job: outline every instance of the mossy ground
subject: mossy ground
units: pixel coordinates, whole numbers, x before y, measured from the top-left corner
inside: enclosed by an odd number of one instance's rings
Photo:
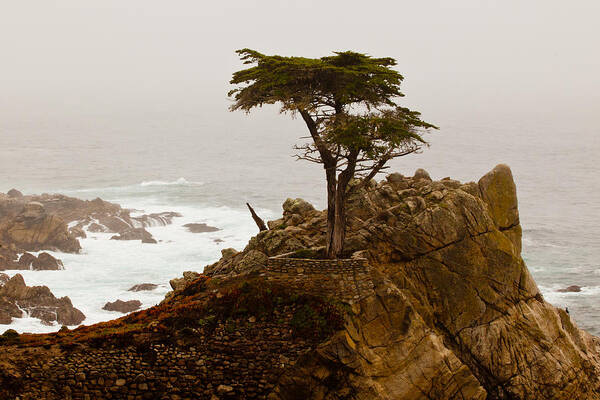
[[[149,341],[161,343],[193,343],[211,334],[218,326],[224,326],[226,332],[233,333],[249,321],[284,324],[289,325],[293,335],[310,341],[319,342],[343,327],[345,310],[344,306],[334,300],[300,293],[284,286],[270,283],[261,277],[217,280],[202,275],[180,292],[157,306],[131,314],[115,320],[88,326],[82,326],[72,330],[62,330],[52,334],[22,334],[16,339],[5,340],[6,344],[15,344],[21,347],[58,345],[65,350],[82,345],[97,347],[113,346],[117,347],[138,346]]]

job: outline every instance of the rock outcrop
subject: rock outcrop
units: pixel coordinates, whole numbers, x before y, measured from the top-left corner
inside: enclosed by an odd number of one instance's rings
[[[68,297],[56,298],[46,286],[41,286],[27,287],[21,274],[16,274],[0,287],[0,323],[5,324],[10,324],[13,318],[23,318],[24,312],[32,317],[40,319],[43,323],[50,324],[57,323],[63,325],[79,325],[85,318],[82,312],[75,308]]]
[[[521,257],[521,234],[515,185],[509,167],[501,164],[477,182],[463,184],[450,178],[433,182],[424,171],[418,171],[412,179],[396,174],[349,199],[348,254],[364,249],[379,278],[374,296],[354,306],[359,310],[345,329],[314,356],[297,366],[297,373],[286,374],[274,398],[291,399],[302,386],[324,396],[307,398],[335,398],[330,386],[333,376],[346,382],[334,392],[345,390],[357,393],[352,398],[449,399],[453,398],[494,399],[567,399],[575,392],[580,399],[600,399],[600,364],[598,339],[579,329],[565,312],[545,302]],[[239,267],[241,260],[256,252],[269,256],[323,246],[326,214],[304,207],[296,212],[287,206],[282,219],[268,223],[272,230],[259,233],[242,252],[228,254],[204,271],[214,276],[235,276],[245,271]]]
[[[13,244],[19,248],[28,251],[53,250],[74,253],[78,252],[81,248],[79,242],[68,231],[66,223],[59,216],[47,213],[44,205],[38,202],[27,202],[16,216],[0,224],[0,232],[3,242]]]
[[[0,264],[0,270],[59,270],[64,268],[62,261],[45,252],[40,253],[37,257],[31,253],[25,252],[19,256],[18,261],[6,261]]]
[[[29,251],[51,250],[74,253],[79,251],[81,247],[77,239],[87,237],[84,228],[91,232],[115,233],[119,237],[127,237],[139,231],[148,233],[138,235],[144,243],[157,243],[144,228],[154,226],[163,226],[171,223],[173,219],[181,215],[177,213],[169,212],[133,215],[134,210],[122,209],[119,205],[98,199],[88,201],[57,194],[45,194],[37,196],[23,195],[14,189],[7,194],[0,193],[0,269],[15,268],[18,253]]]
[[[344,301],[303,289],[305,269],[300,265],[323,252],[326,215],[300,199],[286,201],[282,219],[269,222],[269,229],[252,238],[244,250],[224,249],[220,261],[205,268],[205,275],[189,271],[170,282],[173,290],[160,305],[109,323],[60,334],[22,337],[2,348],[5,355],[0,374],[0,393],[31,400],[43,392],[50,399],[93,397],[139,397],[216,399],[220,398],[317,399],[321,400],[358,399],[524,399],[600,399],[600,340],[577,328],[567,313],[545,302],[521,257],[521,234],[515,185],[509,168],[501,164],[478,182],[463,183],[447,178],[434,182],[425,171],[418,171],[413,178],[395,174],[354,193],[348,202],[347,254],[367,259],[371,280],[370,291]],[[286,253],[295,268],[289,273],[294,285],[285,285],[286,270],[280,269],[276,284],[270,277],[272,257]],[[340,272],[331,272],[326,279],[352,287],[352,280]],[[64,380],[48,370],[65,365]],[[119,372],[111,375],[100,372],[110,370]]]
[[[581,288],[583,287],[576,285],[572,285],[565,288],[557,290],[558,292],[565,293],[574,293],[581,292]]]
[[[139,300],[135,300],[123,301],[119,299],[113,302],[107,302],[103,307],[104,310],[111,311],[115,311],[123,313],[129,313],[138,310],[142,304]]]

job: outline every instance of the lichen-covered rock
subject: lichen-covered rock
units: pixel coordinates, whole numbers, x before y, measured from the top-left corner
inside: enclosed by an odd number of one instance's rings
[[[518,204],[516,188],[510,168],[504,164],[500,164],[480,179],[478,183],[482,199],[487,203],[490,208],[490,213],[499,228],[506,229],[519,224]]]
[[[175,278],[169,281],[170,285],[174,291],[180,290],[182,289],[188,284],[200,277],[200,274],[194,271],[185,271],[183,274],[183,278]]]
[[[305,215],[309,214],[315,210],[313,205],[302,199],[298,198],[294,199],[288,198],[283,204],[284,214],[288,213],[289,214],[294,214]]]

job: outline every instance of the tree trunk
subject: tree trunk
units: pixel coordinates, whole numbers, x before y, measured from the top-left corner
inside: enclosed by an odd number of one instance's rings
[[[335,201],[334,222],[332,232],[332,239],[328,247],[328,258],[334,259],[342,257],[342,254],[344,245],[346,229],[345,200],[345,194],[340,189],[340,185],[338,182],[338,187],[335,196]]]
[[[347,187],[355,172],[356,160],[359,152],[352,152],[348,157],[348,165],[345,170],[341,172],[337,178],[334,195],[334,209],[332,213],[328,202],[329,211],[328,214],[328,233],[330,224],[330,214],[334,214],[332,216],[333,227],[332,225],[331,239],[327,245],[327,257],[333,259],[343,257],[344,244],[346,231],[346,207]],[[328,181],[328,189],[329,187],[329,179]]]
[[[336,205],[336,200],[337,184],[336,173],[335,169],[326,169],[327,187],[327,234],[326,238],[327,254],[327,258],[335,258],[335,254],[332,251],[332,244],[334,240],[335,215]]]

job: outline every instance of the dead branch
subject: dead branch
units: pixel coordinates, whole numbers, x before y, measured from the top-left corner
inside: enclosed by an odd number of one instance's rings
[[[251,214],[253,219],[257,225],[259,229],[259,231],[264,231],[268,230],[268,228],[265,223],[256,213],[249,203],[246,203],[247,206]]]

